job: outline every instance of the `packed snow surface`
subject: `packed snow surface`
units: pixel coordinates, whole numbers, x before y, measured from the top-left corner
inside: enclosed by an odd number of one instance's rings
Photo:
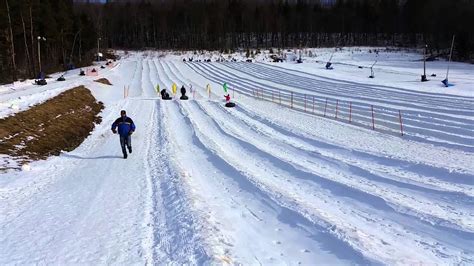
[[[78,149],[21,168],[0,173],[0,264],[169,264],[238,264],[257,265],[430,264],[474,264],[474,66],[460,63],[453,63],[450,80],[456,85],[445,89],[440,82],[447,62],[430,62],[431,69],[439,74],[437,78],[423,84],[418,81],[422,65],[419,55],[399,52],[373,53],[363,49],[341,51],[333,56],[334,70],[325,70],[324,65],[332,53],[329,49],[320,49],[304,55],[304,63],[270,63],[267,56],[259,55],[254,63],[240,62],[243,58],[237,54],[225,57],[239,62],[202,62],[207,58],[216,58],[211,54],[195,56],[193,62],[182,62],[194,54],[174,55],[154,52],[128,53],[115,68],[99,70],[99,76],[111,80],[113,87],[93,82],[98,77],[80,77],[72,71],[63,83],[51,81],[45,86],[39,87],[26,83],[0,86],[0,117],[13,115],[77,85],[86,85],[106,107],[102,114],[103,120]],[[276,100],[276,92],[300,93],[319,99],[330,98],[354,104],[354,116],[369,117],[364,105],[374,105],[398,117],[398,111],[403,114],[404,136],[395,132],[347,122],[347,116],[334,117],[334,109],[326,116],[308,111],[294,110]],[[136,123],[137,130],[132,139],[133,152],[126,160],[122,159],[118,137],[109,130],[123,108]],[[173,83],[187,88],[190,101],[179,101],[179,94],[170,101],[161,101],[156,91],[157,85],[170,91]],[[222,87],[223,82],[228,82],[235,108],[225,108]],[[367,68],[375,58],[378,62],[375,79],[368,79]],[[274,97],[263,100],[253,97],[257,88]],[[12,165],[12,158],[0,154],[0,166]],[[397,121],[377,116],[377,120],[398,126]],[[124,88],[130,87],[128,97],[124,99]]]

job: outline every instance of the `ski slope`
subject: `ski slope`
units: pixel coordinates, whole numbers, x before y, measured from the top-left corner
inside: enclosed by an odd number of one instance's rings
[[[11,171],[0,174],[0,264],[171,264],[239,264],[262,265],[426,264],[474,264],[474,133],[473,100],[470,96],[420,92],[379,84],[367,84],[319,75],[286,64],[282,66],[264,63],[185,63],[172,57],[159,57],[152,53],[137,53],[122,60],[118,67],[100,73],[115,85],[110,86],[94,83],[88,77],[75,78],[62,85],[52,83],[43,87],[25,86],[19,94],[2,94],[0,100],[4,103],[21,96],[37,102],[75,84],[85,84],[105,106],[102,122],[78,149],[47,160],[33,163],[30,172]],[[408,133],[404,137],[302,112],[248,96],[254,86],[272,90],[291,90],[324,97],[337,97],[362,104],[369,102],[388,108],[403,109]],[[132,138],[133,152],[127,160],[122,159],[118,137],[110,132],[110,126],[123,108],[136,123],[137,130]],[[174,83],[188,87],[189,101],[160,101],[155,90],[156,85],[169,90]],[[236,108],[224,108],[221,85],[227,81],[235,91]],[[123,99],[123,86],[130,86],[129,98]],[[208,83],[212,88],[211,98],[205,88]]]

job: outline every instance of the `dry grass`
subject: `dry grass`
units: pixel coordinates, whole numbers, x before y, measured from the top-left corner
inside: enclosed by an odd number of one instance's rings
[[[107,85],[112,85],[108,79],[104,78],[101,78],[93,81],[100,83]]]
[[[104,107],[103,102],[97,102],[89,90],[82,86],[80,86],[69,90],[41,104],[35,106],[27,110],[6,118],[0,119],[0,154],[6,154],[11,156],[20,163],[47,158],[52,155],[59,155],[61,151],[70,151],[79,146],[95,127],[95,124],[101,122],[101,117],[97,115]]]

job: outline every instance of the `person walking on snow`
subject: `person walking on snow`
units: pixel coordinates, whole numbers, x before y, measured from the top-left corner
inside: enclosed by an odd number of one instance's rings
[[[128,158],[127,157],[127,153],[126,146],[128,149],[129,153],[132,153],[131,139],[131,135],[134,133],[135,129],[135,125],[133,121],[130,117],[127,117],[126,112],[125,110],[121,110],[120,115],[121,113],[121,117],[117,118],[113,124],[112,125],[111,129],[114,134],[118,133],[117,132],[117,126],[120,139],[120,142],[123,154],[124,159]]]

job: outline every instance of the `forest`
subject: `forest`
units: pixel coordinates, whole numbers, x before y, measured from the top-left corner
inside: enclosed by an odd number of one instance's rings
[[[366,46],[421,48],[428,44],[428,52],[445,57],[451,44],[452,36],[456,35],[454,60],[474,62],[474,0],[337,0],[333,2],[313,0],[169,0],[143,1],[106,1],[102,2],[63,0],[0,0],[0,77],[0,84],[20,79],[35,77],[41,70],[47,73],[61,71],[90,64],[98,48],[137,49],[209,50],[233,51],[237,49],[262,48],[295,48],[318,47]]]

